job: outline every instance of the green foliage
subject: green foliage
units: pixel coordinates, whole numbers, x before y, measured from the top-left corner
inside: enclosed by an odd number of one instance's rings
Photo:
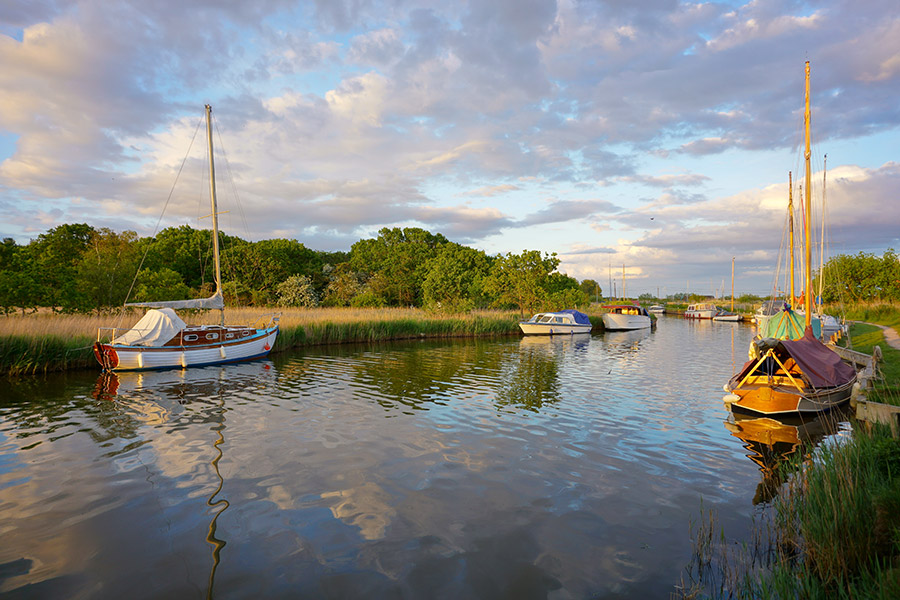
[[[156,270],[142,269],[137,277],[131,298],[134,302],[165,301],[187,299],[192,297],[191,289],[185,284],[181,275],[171,269],[163,267]]]
[[[585,279],[580,284],[580,288],[589,298],[599,302],[602,297],[602,289],[598,282],[592,279]]]
[[[305,275],[293,275],[276,286],[276,291],[279,306],[308,307],[314,307],[318,305],[318,299],[311,278]]]
[[[813,283],[814,289],[818,289],[820,277],[824,279],[822,296],[825,303],[834,302],[870,301],[874,300],[891,301],[900,300],[900,260],[894,249],[888,249],[881,257],[862,252],[855,255],[838,255],[830,259],[824,266],[822,273],[817,273]]]
[[[489,274],[484,281],[484,291],[493,298],[493,305],[497,307],[516,307],[523,313],[532,313],[537,311],[547,299],[547,289],[549,275],[555,270],[559,263],[555,253],[542,256],[540,252],[524,250],[520,255],[510,253],[496,258]]]
[[[339,264],[328,272],[329,280],[324,293],[324,297],[322,303],[325,306],[349,306],[354,297],[358,295],[364,289],[360,282],[360,276],[350,269],[349,263],[345,262]]]
[[[76,310],[84,304],[84,297],[78,288],[77,270],[97,231],[87,224],[67,224],[58,226],[41,235],[29,244],[26,250],[31,273],[40,286],[40,295],[36,304],[66,310]]]
[[[463,312],[473,308],[487,306],[488,300],[484,293],[483,283],[491,268],[491,259],[482,251],[452,243],[448,243],[441,247],[436,256],[428,262],[426,275],[422,286],[425,306],[448,312]]]
[[[76,291],[70,295],[67,301],[70,308],[85,311],[124,304],[136,272],[138,260],[136,242],[138,236],[135,232],[129,231],[119,234],[107,228],[92,231],[88,246],[77,265],[75,275]]]
[[[381,296],[387,305],[402,306],[422,306],[422,285],[428,272],[428,262],[437,255],[439,248],[449,242],[442,234],[434,234],[419,228],[383,228],[376,239],[361,240],[352,246],[350,256],[350,267],[366,280],[372,293]]]

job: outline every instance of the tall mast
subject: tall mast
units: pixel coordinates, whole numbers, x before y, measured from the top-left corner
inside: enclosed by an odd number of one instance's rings
[[[810,122],[811,118],[810,111],[810,68],[809,61],[806,61],[805,70],[805,177],[806,184],[805,189],[805,248],[806,252],[805,277],[805,298],[804,302],[805,318],[805,326],[810,327],[812,318],[811,303],[812,288],[811,279],[811,247],[810,243],[811,189],[811,169],[810,160],[811,156],[810,145]]]
[[[213,139],[211,121],[211,105],[205,105],[206,113],[208,145],[210,191],[213,231],[213,246],[215,270],[216,294],[222,296],[219,237],[215,177],[215,172],[213,150]],[[224,307],[220,311],[220,325],[224,327]]]
[[[735,257],[733,257],[732,260],[731,284],[731,306],[730,311],[733,312],[734,306],[734,265]]]
[[[623,301],[627,299],[626,289],[625,278],[625,264],[623,263],[622,271],[623,297],[622,295]]]
[[[820,257],[820,261],[819,282],[817,296],[817,309],[820,313],[823,309],[819,303],[823,294],[824,278],[824,253],[825,231],[826,190],[827,164],[827,154],[824,155],[823,172],[822,209],[821,220]]]
[[[789,205],[788,209],[789,213],[789,224],[790,250],[789,254],[790,258],[790,306],[795,309],[795,293],[794,284],[795,280],[794,269],[795,264],[794,255],[794,232],[793,211],[792,188],[792,174],[789,170]]]

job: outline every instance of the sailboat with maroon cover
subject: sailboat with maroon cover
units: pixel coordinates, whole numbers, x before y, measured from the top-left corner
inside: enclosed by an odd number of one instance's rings
[[[193,367],[249,360],[264,357],[270,352],[278,333],[278,316],[272,315],[260,318],[256,324],[244,326],[225,325],[221,272],[211,117],[211,106],[205,105],[206,113],[213,234],[213,248],[216,290],[212,296],[205,298],[159,302],[130,303],[125,306],[151,308],[131,329],[122,331],[115,328],[100,328],[97,341],[93,347],[96,358],[105,371],[140,370]],[[189,326],[176,314],[175,309],[220,310],[219,324]]]
[[[856,368],[843,362],[837,354],[819,340],[813,326],[810,303],[812,296],[811,271],[810,226],[808,217],[805,222],[806,270],[804,299],[805,307],[805,324],[803,336],[798,339],[766,337],[753,340],[750,351],[751,359],[725,385],[725,404],[733,411],[765,415],[792,415],[824,412],[850,400],[857,378]],[[810,215],[810,140],[809,61],[806,65],[805,99],[806,177],[805,195],[806,215]]]

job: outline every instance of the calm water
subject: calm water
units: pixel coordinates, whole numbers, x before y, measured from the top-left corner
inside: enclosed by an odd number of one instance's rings
[[[547,338],[403,343],[314,349],[241,365],[104,378],[92,372],[0,383],[0,596],[36,598],[638,598],[667,598],[690,557],[689,521],[699,515],[700,503],[716,509],[727,530],[744,531],[759,499],[760,471],[750,444],[734,436],[722,403],[722,384],[745,358],[752,327],[663,317],[656,331]]]

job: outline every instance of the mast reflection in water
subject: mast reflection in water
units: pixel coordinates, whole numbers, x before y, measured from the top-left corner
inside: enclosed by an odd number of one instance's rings
[[[114,380],[83,372],[0,383],[0,594],[45,598],[276,597],[307,598],[430,598],[667,597],[691,557],[689,525],[703,501],[729,530],[748,528],[759,474],[743,445],[722,426],[721,383],[731,374],[730,345],[746,348],[754,330],[662,316],[657,330],[532,339],[430,341],[315,348],[259,362],[163,373],[122,373]]]

